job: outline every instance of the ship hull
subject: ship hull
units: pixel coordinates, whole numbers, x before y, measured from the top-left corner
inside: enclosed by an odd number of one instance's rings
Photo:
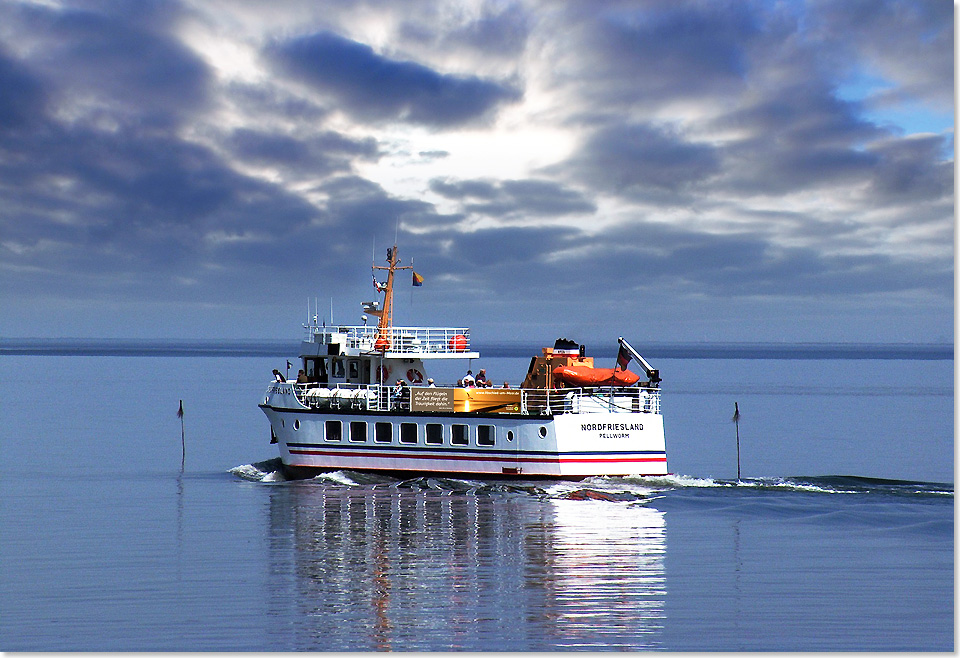
[[[265,404],[260,406],[270,421],[272,439],[276,440],[285,469],[299,477],[322,470],[343,469],[397,473],[573,478],[601,475],[661,475],[668,474],[662,418],[658,413],[575,413],[544,416],[497,414],[439,414],[347,412],[281,408]]]

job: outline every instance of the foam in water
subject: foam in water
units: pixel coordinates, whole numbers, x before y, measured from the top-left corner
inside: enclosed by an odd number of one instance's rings
[[[338,470],[324,473],[318,475],[313,478],[314,481],[320,481],[329,482],[346,486],[358,486],[358,483],[353,480],[343,471]]]
[[[244,480],[258,482],[282,482],[287,480],[283,474],[281,461],[280,458],[274,458],[269,460],[236,466],[228,471],[232,474]]]

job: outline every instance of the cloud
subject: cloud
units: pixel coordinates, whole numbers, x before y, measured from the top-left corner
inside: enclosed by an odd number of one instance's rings
[[[0,89],[4,90],[0,97],[0,132],[19,128],[36,121],[46,113],[47,95],[40,80],[17,60],[10,58],[0,47]]]
[[[395,235],[427,279],[419,310],[449,321],[449,309],[473,302],[487,330],[597,318],[636,323],[667,310],[680,320],[709,325],[694,309],[746,303],[805,335],[830,330],[814,310],[830,304],[850,326],[862,326],[861,308],[882,299],[888,335],[911,321],[929,336],[952,330],[954,201],[952,124],[924,133],[878,109],[921,107],[932,116],[953,111],[952,10],[921,0],[758,2],[671,1],[396,3],[379,0],[321,5],[301,0],[223,5],[155,0],[144,4],[0,2],[0,266],[4,303],[42,331],[44,324],[28,318],[30,295],[82,301],[166,300],[202,310],[215,301],[245,309],[238,332],[264,336],[260,318],[322,286],[326,295],[371,294],[365,261],[375,239],[379,252]]]
[[[685,191],[717,174],[720,169],[720,156],[713,145],[686,140],[678,131],[667,127],[648,124],[614,124],[601,127],[589,135],[582,147],[565,163],[548,168],[548,172],[566,174],[597,188],[628,196],[666,204],[683,202]]]
[[[430,183],[430,189],[444,198],[462,200],[464,212],[500,217],[561,216],[571,214],[594,213],[597,206],[578,192],[553,181],[538,179],[491,181],[477,180],[455,181],[444,179],[432,179]]]
[[[353,140],[331,130],[312,137],[297,137],[247,128],[239,128],[231,133],[227,142],[233,153],[239,158],[247,162],[284,167],[294,170],[297,174],[326,175],[335,172],[350,171],[354,159],[375,160],[378,154],[378,148],[375,139]]]
[[[405,18],[398,29],[400,35],[406,39],[450,52],[467,50],[479,53],[486,57],[511,58],[520,55],[525,49],[533,21],[528,9],[518,2],[503,6],[491,3],[483,3],[477,12],[471,12],[463,6],[456,11],[445,13],[435,6],[419,11],[415,19]],[[425,20],[425,13],[431,16]]]
[[[354,116],[366,121],[399,121],[440,128],[472,123],[485,119],[501,105],[519,100],[521,93],[507,85],[470,76],[442,74],[419,63],[393,60],[377,54],[367,45],[324,31],[271,44],[268,52],[280,70],[332,96]]]
[[[140,12],[126,12],[109,5],[102,11],[67,8],[56,10],[38,7],[14,9],[7,15],[33,42],[31,63],[56,91],[49,99],[60,114],[73,119],[92,119],[107,111],[113,120],[134,120],[159,126],[179,123],[187,116],[204,108],[210,99],[211,73],[205,62],[177,39],[163,31],[175,18],[176,4],[159,2],[144,4]]]

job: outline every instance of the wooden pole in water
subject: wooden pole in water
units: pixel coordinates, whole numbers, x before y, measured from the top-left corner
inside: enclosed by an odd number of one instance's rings
[[[181,433],[182,453],[181,470],[183,470],[185,461],[185,450],[184,427],[184,422],[183,418],[184,414],[182,400],[182,398],[179,402],[179,407],[177,415],[181,422]]]
[[[739,425],[740,414],[737,401],[735,404],[735,412],[733,416],[732,420],[736,425],[737,454],[738,481],[740,481],[741,476],[740,457]]]

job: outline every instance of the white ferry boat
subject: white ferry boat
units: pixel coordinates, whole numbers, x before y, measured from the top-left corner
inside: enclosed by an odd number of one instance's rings
[[[306,324],[297,381],[288,381],[278,370],[260,405],[270,422],[272,443],[278,444],[285,473],[296,478],[336,469],[530,478],[579,478],[598,475],[663,475],[668,473],[660,401],[660,375],[621,337],[616,368],[597,368],[582,346],[563,338],[533,357],[520,388],[475,385],[470,381],[438,386],[429,376],[431,366],[444,359],[475,360],[481,356],[470,348],[470,330],[465,327],[396,327],[392,325],[394,278],[397,270],[412,270],[412,266],[401,266],[396,245],[387,250],[387,266],[373,265],[375,289],[384,294],[383,302],[363,302],[364,313],[380,318],[376,326],[318,326],[316,318]],[[645,371],[646,381],[626,367],[634,360]],[[376,272],[386,270],[387,282],[379,283]],[[414,285],[423,280],[413,271]]]

